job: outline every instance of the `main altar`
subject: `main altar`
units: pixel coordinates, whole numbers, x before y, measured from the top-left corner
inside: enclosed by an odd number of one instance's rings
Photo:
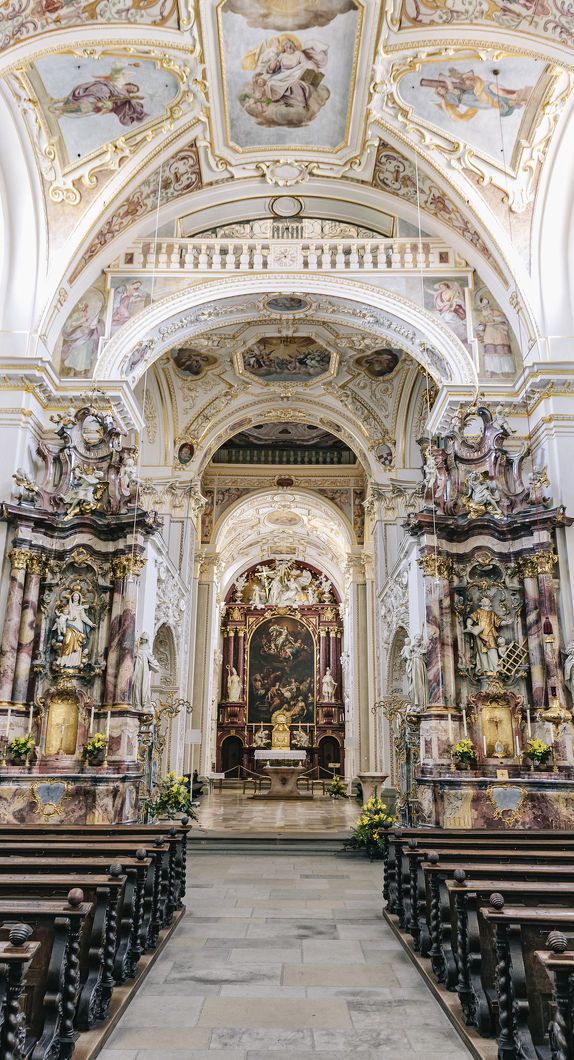
[[[286,717],[282,748],[289,752],[297,751],[301,775],[328,777],[344,771],[344,745],[345,723],[342,689],[342,627],[337,590],[325,574],[305,563],[279,558],[255,565],[239,576],[228,592],[222,624],[223,644],[221,697],[218,713],[216,770],[230,776],[260,776],[264,759],[261,752],[268,748],[278,751],[276,722],[280,715]]]

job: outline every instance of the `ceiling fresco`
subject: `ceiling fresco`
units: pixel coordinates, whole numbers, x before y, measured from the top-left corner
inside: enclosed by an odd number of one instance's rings
[[[330,370],[332,360],[336,357],[311,337],[306,336],[280,337],[263,337],[239,354],[243,369],[261,381],[272,383],[279,382],[305,383],[324,375]]]
[[[334,149],[345,137],[353,95],[354,67],[357,33],[360,29],[360,6],[351,0],[344,3],[324,0],[289,11],[289,5],[276,5],[275,16],[267,5],[257,5],[251,0],[225,0],[217,9],[224,65],[223,81],[225,96],[229,139],[241,149],[268,145],[274,143],[283,145],[296,143]]]

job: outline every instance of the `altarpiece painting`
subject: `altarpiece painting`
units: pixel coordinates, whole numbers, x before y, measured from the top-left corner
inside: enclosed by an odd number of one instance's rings
[[[270,723],[272,714],[279,708],[289,712],[291,723],[315,724],[315,648],[313,635],[307,625],[297,618],[273,616],[259,623],[251,637],[248,655],[248,723]]]

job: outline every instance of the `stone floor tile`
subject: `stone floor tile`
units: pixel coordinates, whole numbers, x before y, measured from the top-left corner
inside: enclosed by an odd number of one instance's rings
[[[137,1049],[129,1050],[117,1050],[106,1047],[99,1054],[100,1060],[136,1060],[137,1054]]]
[[[203,997],[190,997],[183,1005],[180,997],[167,997],[163,995],[149,994],[143,997],[136,997],[130,1004],[126,1012],[119,1021],[118,1027],[120,1031],[128,1027],[154,1028],[168,1026],[172,1026],[180,1028],[190,1028],[196,1026],[203,1003]]]
[[[264,964],[275,963],[283,963],[288,962],[292,964],[297,963],[301,961],[301,948],[299,944],[289,947],[272,946],[266,947],[261,947],[253,950],[249,949],[235,948],[231,949],[229,956],[229,960],[231,964],[252,964],[255,960],[260,961]]]
[[[308,987],[352,987],[362,988],[377,987],[389,987],[398,985],[395,975],[389,965],[370,966],[365,964],[348,964],[335,961],[331,963],[326,962],[314,964],[305,962],[301,964],[291,963],[285,963],[283,969],[283,984],[296,986],[301,985]]]
[[[290,1060],[294,1050],[299,1049],[313,1050],[313,1039],[311,1030],[291,1030],[284,1028],[247,1029],[215,1028],[211,1037],[211,1049],[222,1049],[243,1048],[247,1050],[265,1049],[276,1053],[281,1050],[285,1051],[285,1060]]]
[[[306,921],[296,922],[291,921],[287,928],[283,920],[266,919],[263,923],[252,923],[247,930],[246,939],[269,939],[278,937],[305,938],[313,938],[336,939],[338,935],[336,924],[329,922],[320,921],[316,922],[311,919]],[[284,936],[287,930],[289,936]]]
[[[274,983],[268,984],[251,984],[235,984],[223,986],[220,992],[220,997],[274,997],[279,1004],[282,998],[303,998],[310,996],[304,987],[289,986],[283,985],[280,986]]]
[[[281,964],[272,965],[256,963],[232,966],[228,963],[219,961],[210,967],[195,966],[187,968],[183,967],[169,975],[168,983],[184,980],[199,983],[217,983],[221,986],[245,982],[250,983],[258,982],[263,983],[276,982],[279,986],[281,974]]]
[[[355,940],[320,940],[310,939],[303,941],[303,962],[312,964],[337,962],[347,964],[361,964],[366,961],[360,943]]]
[[[200,1015],[198,1026],[216,1028],[224,1027],[233,1028],[276,1028],[278,1022],[285,1028],[296,1030],[321,1028],[326,1029],[335,1028],[344,1030],[352,1026],[346,1002],[338,999],[282,999],[280,1005],[275,998],[225,998],[207,998]]]
[[[210,1030],[206,1027],[189,1029],[176,1026],[163,1026],[161,1027],[128,1027],[124,1030],[117,1029],[110,1040],[111,1048],[124,1049],[149,1049],[161,1051],[164,1056],[171,1051],[187,1051],[195,1049],[207,1049],[210,1043]]]

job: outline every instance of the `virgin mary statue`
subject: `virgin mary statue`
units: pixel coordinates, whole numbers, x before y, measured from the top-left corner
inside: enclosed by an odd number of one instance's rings
[[[58,657],[59,666],[67,668],[79,668],[82,664],[82,650],[87,643],[89,631],[94,625],[88,616],[78,586],[74,586],[70,598],[67,609],[59,614],[56,620],[56,625],[59,641],[61,637],[61,645]]]

